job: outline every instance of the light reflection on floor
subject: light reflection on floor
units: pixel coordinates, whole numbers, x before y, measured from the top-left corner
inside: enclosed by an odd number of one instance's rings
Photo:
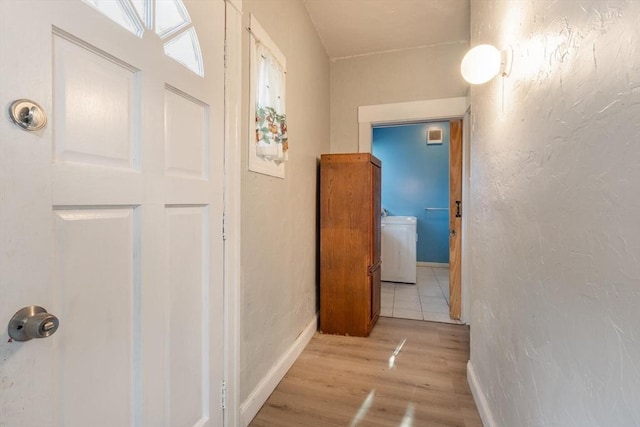
[[[403,339],[399,345],[396,348],[389,359],[389,366],[390,370],[394,366],[396,358],[402,349],[402,348],[406,342],[406,339]]]
[[[363,402],[355,416],[351,422],[350,427],[355,427],[363,420],[367,413],[369,409],[373,403],[375,396],[375,389],[370,391],[370,392]]]
[[[415,406],[413,403],[409,403],[406,411],[402,421],[400,425],[400,427],[412,427],[414,418]]]

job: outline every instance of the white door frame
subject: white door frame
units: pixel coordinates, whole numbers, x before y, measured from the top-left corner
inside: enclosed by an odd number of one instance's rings
[[[244,121],[241,114],[242,86],[241,70],[242,58],[242,0],[225,0],[226,25],[225,32],[226,45],[225,76],[225,154],[224,213],[224,352],[224,375],[226,385],[224,415],[224,427],[234,427],[240,425],[240,404],[239,400],[240,362],[239,342],[240,326],[240,255],[241,229],[240,225],[241,211],[241,132]]]
[[[448,98],[398,103],[358,106],[358,123],[359,127],[358,140],[358,152],[372,153],[372,146],[373,126],[380,125],[410,123],[441,120],[458,119],[463,119],[463,198],[465,202],[462,227],[461,291],[462,295],[461,308],[461,321],[469,325],[470,319],[470,294],[471,290],[469,233],[470,229],[470,208],[469,200],[470,156],[468,115],[469,107],[468,97],[457,97],[455,98]]]

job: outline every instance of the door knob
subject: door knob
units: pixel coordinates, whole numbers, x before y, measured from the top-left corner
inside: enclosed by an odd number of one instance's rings
[[[9,114],[12,121],[23,129],[29,131],[36,131],[44,128],[47,122],[47,118],[45,113],[41,106],[31,100],[23,99],[19,99],[12,103],[9,108]]]
[[[56,316],[46,311],[43,307],[37,306],[29,306],[21,309],[13,316],[9,322],[8,329],[9,336],[16,341],[27,341],[36,338],[43,338],[51,336],[58,329],[59,321]]]

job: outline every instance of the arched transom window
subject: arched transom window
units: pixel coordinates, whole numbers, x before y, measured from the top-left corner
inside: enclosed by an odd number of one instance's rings
[[[147,30],[153,30],[162,39],[165,54],[177,61],[200,76],[204,76],[203,60],[199,43],[195,29],[192,24],[191,19],[182,0],[82,0],[127,30],[139,37]]]

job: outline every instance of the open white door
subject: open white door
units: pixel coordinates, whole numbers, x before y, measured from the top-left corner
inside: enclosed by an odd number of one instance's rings
[[[221,385],[223,377],[223,256],[222,223],[223,203],[224,1],[138,0],[0,0],[0,104],[5,114],[0,118],[0,425],[30,427],[211,426],[222,426]],[[6,326],[16,311],[28,305],[42,306],[59,318],[60,328],[50,337],[21,342],[10,339]],[[9,120],[8,107],[15,99],[31,99],[40,105],[48,117],[48,125],[39,131],[25,131]]]

